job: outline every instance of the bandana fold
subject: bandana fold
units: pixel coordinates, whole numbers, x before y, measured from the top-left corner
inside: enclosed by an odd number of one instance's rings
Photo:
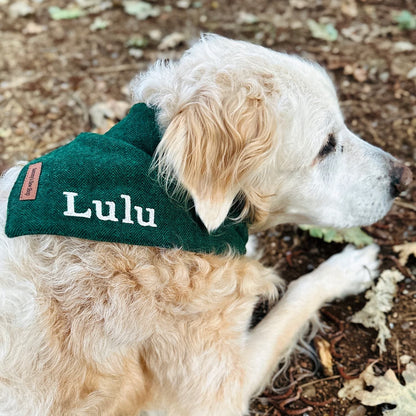
[[[247,224],[236,222],[228,218],[218,230],[209,234],[192,207],[192,201],[178,201],[167,194],[163,186],[158,181],[154,172],[150,170],[153,155],[161,137],[153,109],[141,103],[133,106],[127,116],[103,135],[92,133],[82,133],[68,144],[31,162],[22,169],[9,197],[6,231],[8,237],[36,234],[45,234],[77,237],[91,240],[170,248],[179,248],[194,252],[223,254],[230,249],[239,254],[244,254],[248,237]]]

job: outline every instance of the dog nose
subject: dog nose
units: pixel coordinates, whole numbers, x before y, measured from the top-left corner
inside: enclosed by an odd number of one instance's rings
[[[397,161],[392,164],[391,179],[391,191],[392,197],[396,197],[408,187],[412,181],[413,177],[411,170],[402,163]]]

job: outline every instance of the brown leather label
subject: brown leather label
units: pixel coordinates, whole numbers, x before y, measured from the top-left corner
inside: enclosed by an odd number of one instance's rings
[[[42,167],[42,162],[38,162],[29,166],[21,191],[19,200],[35,200],[37,193],[38,185]]]

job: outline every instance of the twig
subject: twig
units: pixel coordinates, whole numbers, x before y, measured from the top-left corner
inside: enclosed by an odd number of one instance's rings
[[[10,82],[6,82],[0,89],[0,91],[4,91],[12,89],[19,88],[28,83],[36,82],[37,81],[45,75],[41,73],[30,77],[24,77],[24,76],[12,79]]]
[[[344,380],[351,380],[356,378],[356,373],[357,375],[358,371],[353,372],[352,374],[348,374],[344,371],[344,367],[341,365],[337,365],[337,368],[340,374]]]
[[[289,398],[284,400],[279,403],[278,404],[279,409],[283,411],[288,415],[301,415],[306,412],[314,410],[313,409],[313,408],[309,406],[304,408],[298,409],[288,409],[284,406],[300,399],[301,393],[302,390],[299,388],[295,396]]]
[[[395,205],[411,210],[416,211],[416,205],[410,203],[397,199],[395,199],[394,202]]]
[[[403,274],[404,276],[413,280],[415,280],[415,279],[412,274],[408,269],[407,267],[402,265],[399,260],[394,256],[387,256],[387,258],[388,258],[394,262],[396,267],[398,268],[399,272]]]
[[[342,358],[342,354],[338,353],[335,348],[337,343],[342,340],[345,336],[345,334],[344,333],[340,333],[340,334],[336,336],[330,340],[330,351],[332,355],[333,356],[338,359]]]
[[[335,335],[338,335],[338,332],[340,333],[344,331],[345,327],[345,321],[340,319],[326,309],[321,309],[321,313],[328,317],[329,318],[339,326],[339,330]]]
[[[341,378],[341,375],[335,375],[333,376],[328,377],[321,379],[312,381],[304,384],[299,387],[303,389],[305,387],[316,384],[322,382],[337,379]]]

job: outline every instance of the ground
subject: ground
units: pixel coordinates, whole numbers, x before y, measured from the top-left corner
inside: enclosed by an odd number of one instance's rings
[[[405,161],[416,175],[416,30],[400,28],[395,17],[404,10],[416,15],[416,3],[410,0],[313,0],[265,1],[237,0],[233,2],[180,0],[176,2],[153,1],[151,12],[158,15],[141,20],[126,13],[127,2],[86,0],[70,2],[55,0],[0,1],[0,171],[17,161],[31,159],[68,142],[81,131],[106,129],[122,115],[129,100],[128,83],[133,76],[158,58],[176,59],[202,32],[214,32],[234,38],[252,41],[280,51],[295,53],[317,61],[326,67],[335,81],[346,121],[354,132]],[[406,277],[399,285],[393,308],[387,318],[393,337],[387,341],[387,352],[380,355],[375,342],[377,332],[349,322],[349,317],[364,305],[366,299],[361,295],[324,307],[320,317],[328,326],[320,336],[333,344],[330,351],[335,361],[333,377],[324,375],[321,366],[315,375],[299,380],[285,393],[266,391],[252,406],[252,415],[381,415],[386,406],[364,408],[357,402],[337,399],[337,393],[345,379],[356,375],[375,359],[379,374],[391,368],[398,374],[403,370],[398,358],[406,353],[416,360],[416,334],[413,327],[416,317],[416,262],[412,255],[405,266],[400,265],[392,246],[416,240],[416,182],[414,182],[385,219],[365,230],[381,247],[381,270],[397,267]],[[278,269],[283,277],[289,281],[311,270],[332,254],[341,250],[344,244],[327,244],[290,224],[259,235],[265,264]],[[300,356],[291,366],[288,374],[298,379],[313,363],[307,356]],[[81,11],[82,16],[66,20],[54,20],[52,6]],[[332,39],[319,39],[312,33],[308,19],[323,24],[323,35]],[[276,387],[285,383],[281,377],[276,382]],[[408,26],[416,25],[410,18]],[[176,32],[175,37],[165,38]]]

